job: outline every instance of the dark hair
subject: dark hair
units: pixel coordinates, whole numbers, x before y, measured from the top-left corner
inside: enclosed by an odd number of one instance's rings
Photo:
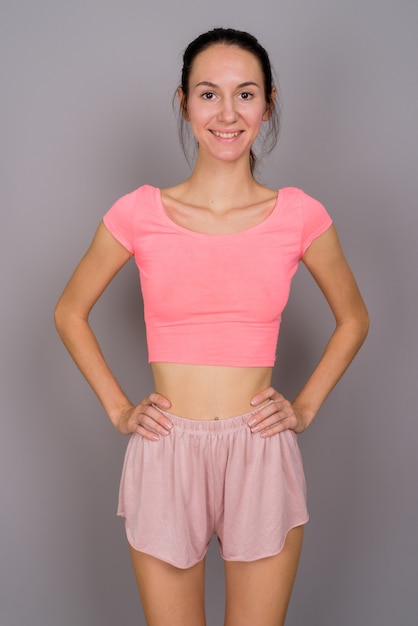
[[[186,127],[183,115],[186,106],[189,93],[189,79],[193,64],[197,55],[216,44],[236,46],[253,54],[259,60],[264,79],[264,92],[269,111],[268,129],[261,140],[263,152],[268,153],[272,151],[277,142],[280,125],[280,106],[277,91],[275,98],[273,95],[274,85],[272,68],[266,51],[254,36],[246,32],[228,28],[215,28],[199,36],[188,45],[183,55],[183,66],[181,76],[181,88],[184,96],[183,109],[179,113],[179,135],[182,148],[188,162],[190,163],[187,146]],[[251,173],[255,170],[257,163],[257,158],[252,149],[250,155],[250,161]]]

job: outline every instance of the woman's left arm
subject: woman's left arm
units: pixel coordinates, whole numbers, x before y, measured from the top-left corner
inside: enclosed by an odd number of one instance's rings
[[[289,402],[279,393],[271,387],[262,391],[253,398],[251,404],[257,406],[269,400],[273,400],[260,410],[249,422],[252,432],[259,432],[264,436],[270,436],[287,429],[293,430],[297,433],[301,433],[311,424],[323,402],[346,370],[364,341],[368,331],[369,321],[367,310],[351,270],[344,256],[335,227],[331,226],[327,231],[314,240],[305,253],[302,260],[322,291],[333,313],[336,323],[335,329],[316,368],[293,402]]]

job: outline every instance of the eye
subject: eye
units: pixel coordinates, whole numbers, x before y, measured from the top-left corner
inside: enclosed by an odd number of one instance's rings
[[[250,100],[253,96],[253,94],[249,92],[242,92],[239,96],[241,99],[246,100]]]
[[[205,93],[201,94],[202,99],[207,100],[213,100],[215,98],[215,94],[212,92],[203,92]]]

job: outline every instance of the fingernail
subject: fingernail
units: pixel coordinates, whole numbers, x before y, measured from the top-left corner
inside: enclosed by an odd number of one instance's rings
[[[165,423],[164,421],[164,427],[169,430],[173,427],[173,424],[170,422],[166,421]]]
[[[256,423],[256,418],[252,418],[248,421],[248,425],[251,427],[253,427]]]

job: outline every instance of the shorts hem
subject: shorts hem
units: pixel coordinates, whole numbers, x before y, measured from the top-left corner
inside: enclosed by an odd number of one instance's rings
[[[135,545],[128,531],[126,529],[126,534],[129,545],[135,550],[156,558],[179,569],[189,569],[202,561],[206,557],[209,547],[209,543],[208,545],[200,557],[186,564],[181,564],[161,554],[147,548],[143,549]],[[225,556],[220,545],[220,553],[223,560],[227,562],[252,562],[278,555],[282,550],[289,532],[293,529],[306,524],[309,520],[309,514],[301,520],[291,525],[284,534],[283,540],[279,548],[274,550],[271,552],[264,552],[254,557],[249,558],[229,557]],[[119,516],[124,517],[124,514],[118,513]]]
[[[220,545],[220,552],[222,557],[224,561],[229,562],[250,562],[257,561],[262,559],[271,557],[276,556],[282,551],[287,537],[289,532],[294,529],[298,527],[303,526],[309,521],[309,515],[307,515],[302,521],[292,524],[287,530],[284,535],[283,540],[279,548],[269,552],[262,553],[254,557],[238,558],[240,557],[229,557],[225,556],[222,550],[222,548]]]
[[[163,555],[153,551],[146,548],[144,549],[136,546],[127,531],[126,534],[129,545],[135,550],[142,553],[146,554],[166,563],[170,564],[178,569],[189,569],[193,567],[202,561],[205,557],[207,553],[209,547],[208,545],[206,549],[201,557],[196,559],[196,560],[186,564],[180,564],[175,562],[174,560],[170,559]]]

